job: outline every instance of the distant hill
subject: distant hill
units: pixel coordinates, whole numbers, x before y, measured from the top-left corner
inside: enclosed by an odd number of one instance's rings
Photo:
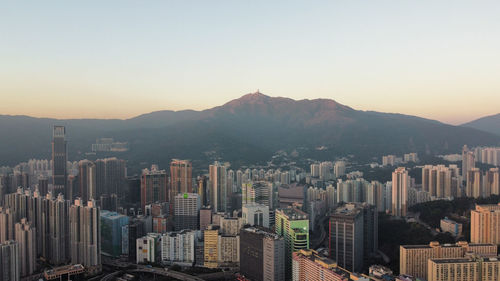
[[[447,125],[436,121],[407,115],[356,110],[328,99],[300,100],[278,97],[270,97],[256,92],[231,101],[221,106],[201,111],[158,111],[125,120],[74,119],[66,120],[35,118],[24,116],[0,116],[0,165],[10,165],[36,157],[50,158],[51,125],[60,124],[67,126],[69,158],[73,160],[83,159],[97,137],[112,137],[119,141],[129,141],[130,151],[118,155],[133,165],[157,163],[164,167],[175,157],[192,159],[194,164],[202,166],[215,159],[229,161],[235,165],[254,163],[265,163],[277,151],[283,149],[287,151],[299,150],[299,157],[309,157],[320,160],[351,154],[364,158],[390,153],[400,154],[413,151],[421,153],[456,153],[464,145],[491,145],[500,143],[500,137],[468,127]]]
[[[500,136],[500,113],[498,114],[484,117],[464,124],[461,126],[474,128],[476,129],[495,134]]]

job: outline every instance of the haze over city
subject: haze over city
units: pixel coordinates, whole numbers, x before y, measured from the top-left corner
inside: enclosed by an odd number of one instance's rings
[[[3,100],[0,106],[1,114],[62,118],[128,118],[157,110],[208,109],[258,89],[265,94],[300,99],[328,98],[357,109],[410,114],[454,124],[461,124],[484,116],[498,113],[500,83],[498,76],[500,69],[499,3],[495,1],[476,3],[469,1],[438,2],[434,1],[383,1],[361,2],[317,1],[313,4],[299,1],[236,1],[197,1],[191,2],[150,1],[146,4],[132,1],[87,1],[78,3],[62,1],[42,2],[38,1],[18,2],[3,3],[0,13],[0,88]]]

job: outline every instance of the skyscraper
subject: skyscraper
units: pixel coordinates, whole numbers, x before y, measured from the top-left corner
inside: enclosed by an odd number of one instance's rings
[[[67,173],[66,169],[67,161],[67,142],[65,136],[66,132],[64,126],[54,126],[53,130],[52,151],[52,160],[53,166],[52,170],[53,180],[53,192],[56,196],[59,193],[66,193],[67,177]]]
[[[143,211],[145,210],[145,206],[152,203],[159,202],[159,203],[166,202],[169,200],[167,192],[167,174],[165,170],[159,170],[158,165],[152,165],[151,170],[145,169],[142,171],[141,182],[141,206]]]
[[[474,243],[490,243],[500,245],[500,203],[497,205],[476,205],[476,209],[471,211],[471,226],[470,224],[471,242]]]
[[[112,195],[113,194],[117,194],[121,199],[124,195],[123,190],[125,186],[126,178],[126,163],[124,160],[113,157],[111,158],[99,159],[95,161],[96,169],[96,194],[97,198],[104,194]]]
[[[175,229],[178,231],[186,229],[194,230],[198,229],[199,225],[198,219],[199,217],[199,211],[201,207],[199,195],[195,193],[186,193],[182,194],[177,194],[174,199],[175,211],[174,217],[175,223]]]
[[[285,251],[285,243],[283,237],[276,234],[265,228],[260,228],[250,227],[241,230],[240,237],[240,273],[250,280],[260,281],[263,280],[273,280],[277,281],[281,280],[285,280],[285,263],[284,259]]]
[[[37,251],[36,242],[37,244],[36,236],[36,232],[28,221],[24,217],[20,222],[15,224],[15,231],[16,241],[19,245],[21,276],[27,276],[33,274],[36,268],[36,249]]]
[[[95,204],[95,200],[88,201],[87,206],[84,206],[81,199],[77,198],[74,204],[70,208],[70,228],[71,262],[74,264],[82,264],[91,272],[99,272],[101,269],[101,238],[100,215],[100,210]]]
[[[209,166],[209,177],[210,203],[215,213],[216,212],[226,212],[228,209],[228,201],[227,174],[227,170],[226,166],[216,162],[214,164]]]
[[[467,176],[468,172],[469,171],[474,168],[475,168],[475,157],[474,152],[469,150],[466,144],[463,148],[462,151],[462,172],[463,180],[467,180]]]
[[[187,160],[183,160],[173,159],[170,165],[170,172],[171,182],[170,180],[171,188],[171,198],[175,197],[178,194],[189,193],[193,193],[192,186],[192,166],[191,162]]]
[[[21,268],[20,263],[20,254],[19,245],[16,241],[10,240],[0,244],[0,280],[5,281],[20,281],[20,272]]]
[[[290,207],[289,208],[276,210],[275,229],[276,233],[284,238],[285,244],[285,264],[286,280],[291,280],[292,262],[292,253],[302,249],[309,249],[309,222],[308,215],[304,212],[296,208]]]
[[[410,178],[407,170],[403,167],[398,167],[392,174],[392,215],[400,217],[405,216],[407,212],[408,190],[410,183]]]
[[[48,210],[48,219],[45,223],[47,224],[46,231],[48,230],[49,235],[47,237],[46,249],[45,256],[54,264],[58,265],[67,263],[70,259],[70,241],[69,237],[70,233],[69,222],[69,210],[70,202],[64,199],[62,194],[58,195],[56,199],[52,199],[52,194],[48,193],[46,202]]]
[[[92,162],[88,160],[80,160],[79,163],[79,191],[77,196],[80,196],[83,201],[86,202],[91,199],[98,199],[97,195],[96,182],[96,165]]]
[[[477,198],[484,197],[483,182],[483,180],[481,172],[478,168],[472,168],[467,172],[466,181],[466,196],[468,197],[472,197]]]
[[[119,257],[122,253],[122,227],[128,225],[129,221],[129,217],[113,212],[101,210],[100,215],[102,247],[102,252],[115,257]]]

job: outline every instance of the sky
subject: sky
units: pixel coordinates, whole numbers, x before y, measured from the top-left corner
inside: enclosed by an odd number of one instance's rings
[[[500,112],[500,1],[359,1],[355,0],[343,1],[205,1],[126,1],[3,1],[0,11],[0,114],[63,118],[127,118],[157,110],[205,109],[222,104],[258,89],[264,94],[299,99],[329,98],[356,109],[409,114],[457,124]]]

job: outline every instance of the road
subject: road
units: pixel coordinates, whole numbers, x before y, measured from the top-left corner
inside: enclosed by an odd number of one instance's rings
[[[128,270],[128,272],[137,273],[149,273],[167,277],[171,277],[179,280],[186,281],[203,281],[205,280],[198,277],[194,276],[193,276],[183,273],[177,271],[169,270],[168,271],[163,268],[151,267],[143,266],[138,264],[137,269],[133,270]]]

